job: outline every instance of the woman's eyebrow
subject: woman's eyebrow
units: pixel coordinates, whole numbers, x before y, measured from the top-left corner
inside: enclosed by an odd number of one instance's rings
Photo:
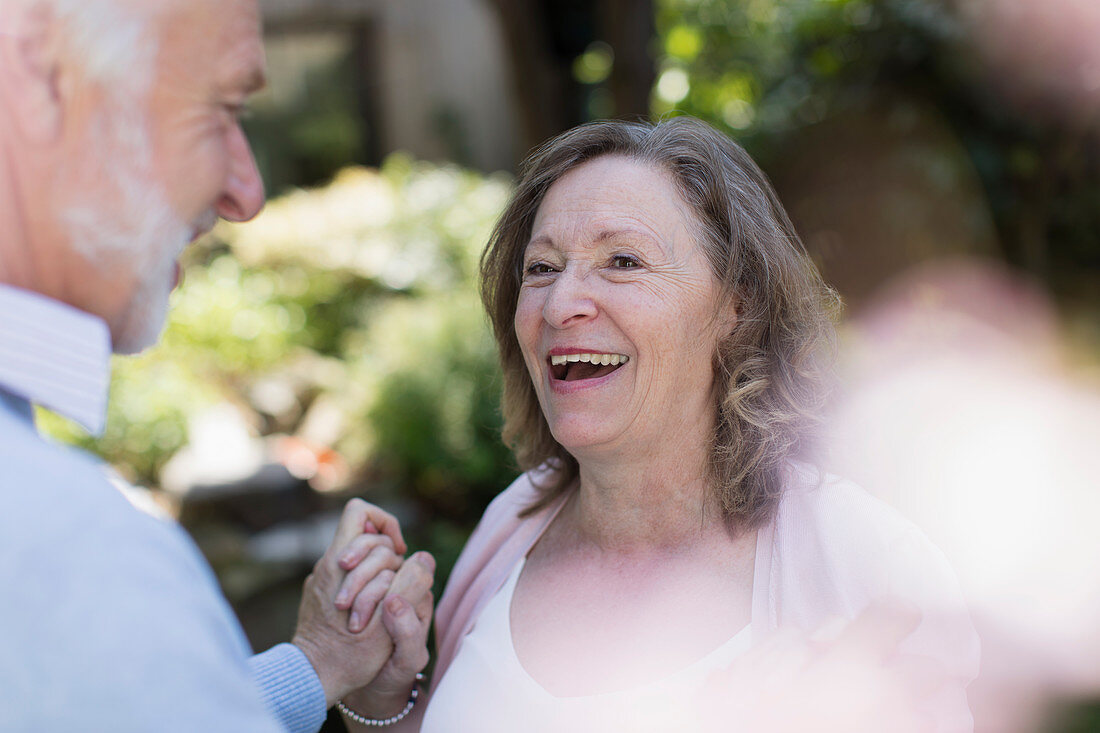
[[[602,230],[595,238],[595,243],[601,243],[609,240],[618,239],[644,239],[652,241],[656,241],[652,234],[643,230],[634,228],[624,228],[620,229],[614,229]]]
[[[662,239],[653,232],[644,228],[629,227],[603,230],[596,236],[595,244],[613,243],[619,240],[643,246],[643,250],[658,253],[663,257],[668,257],[672,251],[672,243]]]
[[[662,246],[662,242],[650,232],[639,228],[627,227],[625,228],[603,229],[599,231],[593,239],[591,244],[601,244],[619,239],[630,240],[643,240],[653,243],[658,246]],[[541,234],[529,240],[524,250],[534,247],[556,248],[554,241],[549,235]]]

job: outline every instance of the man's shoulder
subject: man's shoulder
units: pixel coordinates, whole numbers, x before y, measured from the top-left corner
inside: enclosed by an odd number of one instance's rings
[[[22,471],[21,477],[27,476],[48,479],[55,474],[67,477],[74,472],[95,472],[98,464],[91,456],[79,450],[51,442],[38,433],[35,428],[20,417],[7,410],[0,403],[0,462],[5,478],[2,486],[5,492],[13,491],[19,488],[12,477],[14,471]]]
[[[268,724],[246,664],[248,645],[210,570],[185,532],[178,525],[138,511],[108,479],[104,468],[92,458],[70,448],[52,445],[29,430],[0,425],[0,581],[5,590],[6,624],[0,635],[0,728],[63,728],[77,716],[95,728],[113,719],[119,730],[152,729],[183,730],[216,714],[259,730]],[[70,700],[72,710],[53,705],[45,696]]]
[[[178,547],[181,538],[176,527],[136,510],[110,479],[108,469],[94,457],[72,447],[51,443],[32,430],[8,422],[0,415],[0,504],[4,508],[0,515],[0,546],[37,545],[60,538],[67,539],[66,545],[80,538],[97,540],[91,550],[108,548],[120,542],[157,540]]]
[[[0,409],[0,474],[3,478],[0,488],[0,499],[10,520],[13,512],[28,512],[48,505],[55,512],[66,513],[66,507],[58,504],[63,500],[83,504],[86,499],[110,487],[100,466],[91,456],[73,448],[52,443],[41,436],[30,426]]]
[[[10,581],[25,577],[33,583],[42,575],[51,576],[55,592],[74,595],[111,589],[125,582],[131,597],[137,597],[150,587],[145,581],[154,576],[162,586],[176,581],[181,587],[209,586],[213,579],[193,543],[178,525],[137,510],[110,480],[106,468],[95,459],[75,449],[50,443],[29,430],[4,430],[0,424],[0,469],[4,477],[0,494],[0,577]],[[84,583],[82,577],[97,578],[94,584]],[[21,586],[6,586],[14,593]]]
[[[106,599],[112,603],[126,597],[122,616],[134,607],[169,606],[158,612],[169,615],[184,605],[212,606],[213,614],[222,614],[224,604],[212,573],[188,535],[176,523],[141,512],[111,482],[106,468],[94,458],[74,448],[49,443],[31,430],[0,422],[0,471],[4,477],[0,489],[0,578],[10,596],[20,595],[32,608],[49,596],[78,606]]]

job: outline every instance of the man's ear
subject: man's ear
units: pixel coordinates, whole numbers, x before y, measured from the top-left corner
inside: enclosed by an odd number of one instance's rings
[[[4,113],[16,126],[28,142],[41,144],[54,141],[62,134],[64,102],[61,86],[62,47],[60,21],[50,12],[36,3],[29,6],[17,2],[15,7],[3,13],[6,27],[0,30],[0,97],[3,101]]]

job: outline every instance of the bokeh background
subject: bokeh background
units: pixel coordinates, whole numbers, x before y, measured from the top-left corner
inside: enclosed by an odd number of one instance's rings
[[[290,638],[301,581],[326,545],[343,502],[358,495],[396,512],[413,547],[432,550],[440,564],[437,594],[484,505],[517,474],[509,453],[499,442],[497,360],[476,293],[477,258],[510,191],[517,164],[535,144],[575,124],[601,117],[649,118],[690,112],[740,140],[771,176],[814,258],[847,302],[842,362],[850,379],[892,361],[908,366],[933,351],[958,353],[994,341],[1002,362],[1038,358],[1035,374],[1071,385],[1094,402],[1100,350],[1100,20],[1091,0],[461,0],[262,0],[271,80],[246,122],[271,199],[253,223],[221,226],[189,252],[163,343],[140,357],[116,359],[108,431],[94,442],[54,415],[40,416],[49,433],[102,455],[138,504],[180,519],[210,561],[257,649]],[[886,358],[877,333],[897,345],[898,323],[882,319],[898,304],[919,323]],[[1060,730],[1100,730],[1093,708],[1078,705],[1056,723]],[[936,415],[946,422],[966,398],[954,395]]]

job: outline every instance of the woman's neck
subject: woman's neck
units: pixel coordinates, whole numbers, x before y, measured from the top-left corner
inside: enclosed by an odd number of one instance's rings
[[[629,553],[683,548],[701,540],[735,534],[719,505],[709,479],[710,439],[714,429],[714,419],[704,407],[683,410],[681,422],[664,425],[660,433],[624,435],[612,443],[574,451],[579,467],[579,491],[566,509],[572,512],[573,541],[602,551]]]
[[[685,549],[717,532],[732,536],[731,529],[718,506],[706,476],[705,461],[699,461],[694,465],[667,465],[662,469],[649,460],[632,460],[623,466],[610,462],[586,462],[581,465],[579,490],[567,509],[571,514],[571,525],[581,546],[587,545],[603,551],[630,554],[656,550]]]

